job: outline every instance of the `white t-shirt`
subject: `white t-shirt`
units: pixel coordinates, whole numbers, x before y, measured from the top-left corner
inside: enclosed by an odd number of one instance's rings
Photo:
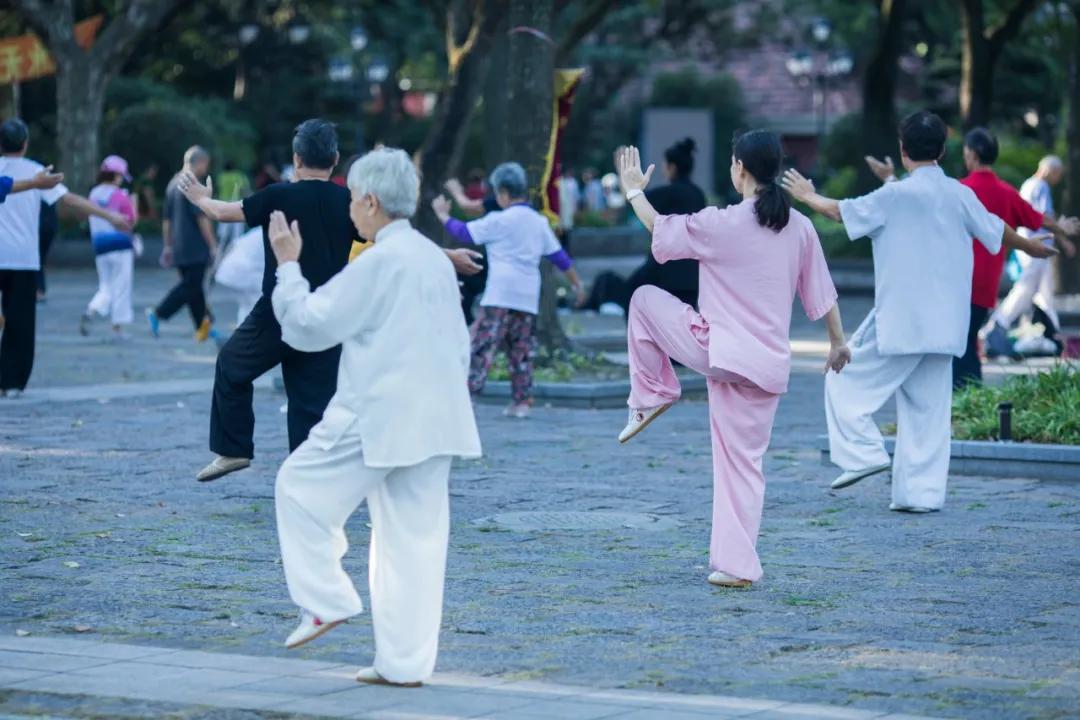
[[[977,239],[992,255],[1000,251],[1004,232],[1004,221],[987,211],[970,189],[946,175],[938,166],[922,166],[902,180],[886,184],[868,195],[838,203],[845,229],[852,240],[868,236],[872,240],[875,278],[876,337],[882,355],[923,354],[946,354],[962,357],[966,349],[974,259],[971,237]]]
[[[1044,214],[1054,215],[1053,199],[1050,185],[1044,180],[1037,177],[1031,177],[1024,182],[1020,189],[1021,196],[1031,204],[1034,209]],[[1045,244],[1053,246],[1054,242],[1053,234],[1043,230],[1032,231],[1026,228],[1018,228],[1017,232],[1025,237],[1038,237],[1044,240]]]
[[[0,269],[15,270],[40,270],[39,240],[40,206],[42,202],[53,205],[69,191],[62,183],[49,190],[34,189],[9,195],[0,206]],[[15,181],[31,179],[43,169],[42,165],[26,158],[7,156],[1,156],[0,161],[0,176],[11,176]]]
[[[525,204],[517,204],[469,222],[467,226],[474,243],[487,247],[488,277],[481,305],[485,307],[500,307],[534,314],[538,312],[541,281],[539,266],[541,258],[559,252],[561,246],[554,234],[546,217]]]

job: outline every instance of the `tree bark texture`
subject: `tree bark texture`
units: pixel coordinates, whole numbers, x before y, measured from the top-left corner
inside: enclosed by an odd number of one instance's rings
[[[1068,94],[1067,98],[1069,110],[1066,132],[1067,145],[1065,202],[1063,210],[1070,215],[1080,215],[1080,0],[1071,0],[1069,6],[1075,21],[1070,64]],[[1058,286],[1060,292],[1071,293],[1080,293],[1080,254],[1072,258],[1067,258],[1063,255],[1058,257]]]
[[[906,18],[907,0],[879,0],[878,37],[874,53],[866,68],[863,81],[863,112],[861,121],[864,152],[875,157],[889,156],[898,162],[897,126],[898,122],[895,99],[898,74],[898,62],[903,46],[903,25]],[[859,192],[868,192],[878,186],[878,182],[864,165],[860,164],[858,182]]]
[[[1003,20],[997,26],[987,27],[983,0],[961,0],[962,32],[961,82],[959,99],[961,116],[964,129],[987,125],[990,121],[994,86],[994,75],[997,63],[1006,44],[1018,34],[1025,19],[1038,6],[1038,0],[1016,0]]]

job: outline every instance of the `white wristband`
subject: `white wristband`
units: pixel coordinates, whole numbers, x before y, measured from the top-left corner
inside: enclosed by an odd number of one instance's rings
[[[643,191],[640,189],[633,189],[626,192],[625,197],[628,202],[638,196],[643,194]]]

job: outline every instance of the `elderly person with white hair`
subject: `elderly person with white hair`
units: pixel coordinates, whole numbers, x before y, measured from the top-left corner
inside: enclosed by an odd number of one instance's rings
[[[481,449],[467,385],[470,347],[452,262],[441,249],[409,224],[419,198],[419,180],[414,165],[403,150],[379,148],[356,161],[349,172],[350,216],[359,234],[375,244],[313,293],[298,264],[304,228],[275,212],[271,217],[270,242],[278,264],[272,302],[286,344],[311,353],[342,345],[337,388],[321,420],[281,467],[276,484],[277,519],[284,569],[291,597],[301,609],[301,623],[285,642],[289,649],[300,646],[362,611],[362,602],[340,562],[347,548],[344,524],[362,501],[367,500],[372,524],[369,575],[375,642],[375,665],[358,673],[360,682],[416,686],[432,674],[437,654],[449,529],[448,481],[452,457],[479,457]]]

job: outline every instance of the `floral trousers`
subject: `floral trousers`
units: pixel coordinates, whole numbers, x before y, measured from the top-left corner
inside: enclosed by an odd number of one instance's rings
[[[515,404],[522,404],[531,400],[533,365],[536,350],[535,327],[535,315],[527,312],[496,307],[482,307],[472,327],[472,353],[469,377],[469,388],[471,393],[476,394],[482,391],[497,351],[505,347],[511,381],[512,399]]]

